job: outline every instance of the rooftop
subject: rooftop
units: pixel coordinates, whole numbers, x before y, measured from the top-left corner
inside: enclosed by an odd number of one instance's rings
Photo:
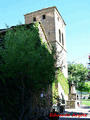
[[[43,9],[32,12],[26,14],[23,16],[26,16],[30,14],[36,13],[44,10],[50,9],[54,8],[52,9],[56,9],[63,21],[66,26],[66,24],[64,20],[61,15],[56,6],[52,6],[54,7],[43,8]]]

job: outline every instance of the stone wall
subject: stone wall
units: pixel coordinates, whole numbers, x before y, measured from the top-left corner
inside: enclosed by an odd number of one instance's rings
[[[50,42],[55,40],[55,28],[54,15],[54,8],[50,8],[52,9],[43,9],[35,12],[29,13],[31,14],[26,14],[25,17],[25,24],[33,23],[34,22],[33,19],[35,16],[36,20],[36,21],[41,22],[41,23],[43,26],[45,30],[45,32],[47,36],[47,37]],[[42,18],[43,15],[45,15],[45,19]]]
[[[69,100],[77,100],[77,94],[75,93],[76,94],[72,93],[74,94],[69,94]]]
[[[54,46],[54,47],[56,51],[56,59],[57,57],[56,64],[56,68],[61,68],[62,73],[63,73],[66,78],[68,77],[67,64],[66,53],[67,55],[66,46],[66,42],[65,29],[65,25],[66,25],[62,17],[58,11],[56,7],[49,7],[51,8],[47,8],[33,12],[25,15],[25,24],[29,24],[37,21],[40,22],[43,27],[43,31],[44,30],[43,32],[40,26],[39,31],[41,38],[42,36],[43,41],[47,41],[47,44],[49,40],[50,45]],[[61,41],[60,43],[59,36],[59,29],[61,32]],[[63,91],[63,95],[65,96],[65,99],[68,99],[67,95],[66,97]],[[59,84],[58,92],[59,91],[61,95],[61,93],[59,89],[61,88]],[[45,18],[43,20],[43,14]],[[64,41],[62,42],[62,37]],[[63,33],[63,38],[62,36]],[[35,17],[35,21],[34,19]],[[44,34],[45,32],[45,36]],[[64,45],[63,43],[64,42]]]
[[[62,63],[62,71],[65,77],[68,77],[67,70],[67,66],[66,53],[67,55],[66,48],[66,43],[65,28],[65,23],[61,16],[56,7],[51,7],[49,8],[48,8],[36,11],[25,15],[25,23],[28,24],[34,22],[33,19],[34,18],[36,18],[36,21],[41,22],[41,24],[42,24],[46,34],[48,40],[51,44],[52,45],[54,46],[56,50],[56,54],[58,54],[57,62],[56,63],[56,67],[60,67]],[[59,29],[61,32],[61,43],[59,40]],[[62,33],[63,35],[64,44],[63,46],[62,39]],[[45,15],[45,19],[43,19],[43,15]],[[63,53],[60,53],[61,52]]]
[[[56,9],[54,10],[55,22],[55,38],[56,44],[57,52],[56,52],[58,55],[57,67],[62,66],[62,71],[65,77],[67,78],[68,77],[67,66],[67,59],[66,58],[67,54],[66,47],[66,43],[65,28],[65,24],[62,18]],[[61,32],[61,41],[60,43],[59,36],[59,29]],[[63,35],[64,44],[63,46],[62,39],[62,33]]]
[[[69,109],[72,108],[74,109],[75,107],[75,101],[73,100],[70,100],[66,101],[66,107],[67,105]]]

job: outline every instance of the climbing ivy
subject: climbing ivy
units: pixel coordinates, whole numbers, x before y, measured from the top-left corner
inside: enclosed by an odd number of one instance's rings
[[[59,69],[58,72],[57,79],[60,84],[61,85],[63,90],[64,90],[65,94],[68,95],[69,93],[69,86],[67,78],[65,78],[63,74]]]
[[[28,109],[28,108],[32,102],[30,102],[35,94],[37,93],[39,94],[43,89],[47,89],[49,85],[51,85],[54,80],[55,72],[55,65],[54,67],[55,61],[53,56],[53,52],[50,52],[46,46],[46,43],[42,43],[39,34],[38,23],[27,25],[21,25],[8,29],[6,33],[3,37],[3,45],[5,46],[0,46],[0,92],[0,104],[1,108],[3,108],[1,111],[4,113],[7,118],[5,119],[19,119],[19,116],[22,120],[22,117],[26,109]],[[1,91],[3,91],[3,95],[2,93]]]

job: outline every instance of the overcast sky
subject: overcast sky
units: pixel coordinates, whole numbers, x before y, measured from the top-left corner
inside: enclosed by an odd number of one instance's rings
[[[67,60],[72,62],[74,59],[74,61],[78,61],[84,63],[88,62],[88,55],[90,52],[90,0],[0,0],[0,29],[5,28],[5,24],[6,24],[10,27],[11,26],[16,25],[20,23],[24,23],[24,14],[34,11],[44,8],[50,7],[52,6],[56,6],[61,14],[67,25],[66,26],[66,38],[67,54]]]

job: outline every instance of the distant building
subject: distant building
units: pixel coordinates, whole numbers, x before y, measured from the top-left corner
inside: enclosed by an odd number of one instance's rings
[[[88,76],[88,81],[90,81],[90,54],[88,57],[89,60],[88,65],[88,71],[89,69]]]

